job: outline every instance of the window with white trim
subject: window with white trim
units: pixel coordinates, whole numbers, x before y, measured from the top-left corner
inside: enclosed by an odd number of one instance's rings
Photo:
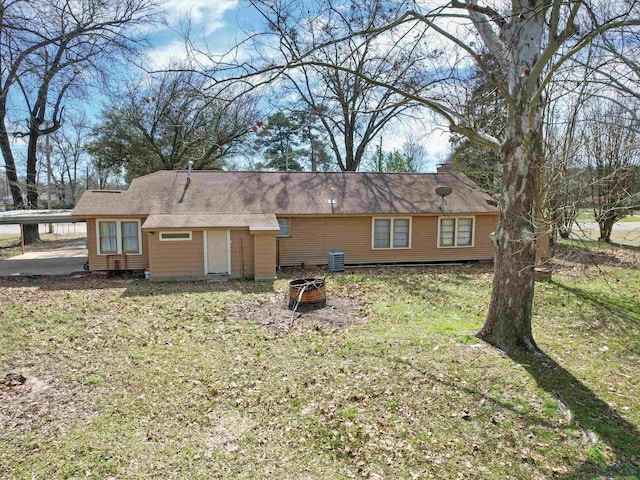
[[[160,232],[160,241],[192,241],[192,231],[172,231],[170,232]]]
[[[104,254],[117,254],[117,222],[113,221],[98,221],[99,249],[99,253]]]
[[[444,217],[439,219],[438,244],[438,248],[472,247],[474,242],[474,217]]]
[[[411,217],[403,218],[374,218],[372,229],[372,249],[406,249],[411,248]]]
[[[276,235],[279,237],[288,237],[289,235],[289,218],[277,218],[280,229],[278,234]]]
[[[96,226],[98,255],[129,254],[136,255],[142,254],[141,247],[141,221],[136,219],[118,220],[107,219],[109,220],[98,220]]]
[[[138,222],[134,221],[122,221],[121,224],[122,252],[126,254],[137,254],[140,249],[138,231]]]

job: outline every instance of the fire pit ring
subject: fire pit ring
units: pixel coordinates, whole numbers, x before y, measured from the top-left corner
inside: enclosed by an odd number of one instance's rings
[[[305,279],[298,279],[294,280],[289,283],[289,307],[300,305],[306,305],[323,306],[326,302],[325,280],[321,278],[307,278]]]

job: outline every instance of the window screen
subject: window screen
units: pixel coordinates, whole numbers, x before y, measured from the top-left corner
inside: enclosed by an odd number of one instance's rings
[[[374,248],[390,248],[390,231],[391,219],[376,219],[374,223]]]
[[[441,219],[440,230],[440,246],[454,246],[455,219]]]
[[[393,243],[393,247],[405,247],[405,248],[409,246],[409,219],[395,219],[393,223],[394,224]]]
[[[126,222],[121,222],[122,238],[122,249],[123,253],[139,253],[138,222]]]
[[[99,222],[99,233],[100,253],[106,254],[117,253],[117,235],[116,222]]]

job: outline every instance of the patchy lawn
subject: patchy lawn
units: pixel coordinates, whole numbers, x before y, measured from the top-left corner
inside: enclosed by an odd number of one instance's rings
[[[259,305],[284,299],[288,277],[269,285],[249,282],[156,284],[135,280],[78,278],[65,280],[22,278],[0,281],[0,478],[210,478],[329,479],[352,478],[404,479],[423,478],[519,479],[526,478],[640,478],[640,277],[634,251],[596,268],[573,247],[563,247],[554,283],[538,284],[535,308],[535,336],[547,357],[539,362],[529,357],[509,358],[475,339],[471,333],[481,325],[491,290],[490,266],[357,270],[327,277],[328,296],[356,299],[358,323],[324,328],[302,322],[289,329],[270,329],[256,307],[243,318],[230,318],[239,305]],[[302,272],[284,272],[297,278]]]

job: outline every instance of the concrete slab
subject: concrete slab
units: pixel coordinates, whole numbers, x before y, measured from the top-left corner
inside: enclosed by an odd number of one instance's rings
[[[84,271],[84,265],[87,259],[87,249],[82,245],[78,246],[71,246],[55,250],[30,252],[0,261],[0,276],[39,275],[68,275],[76,272],[80,272]]]

